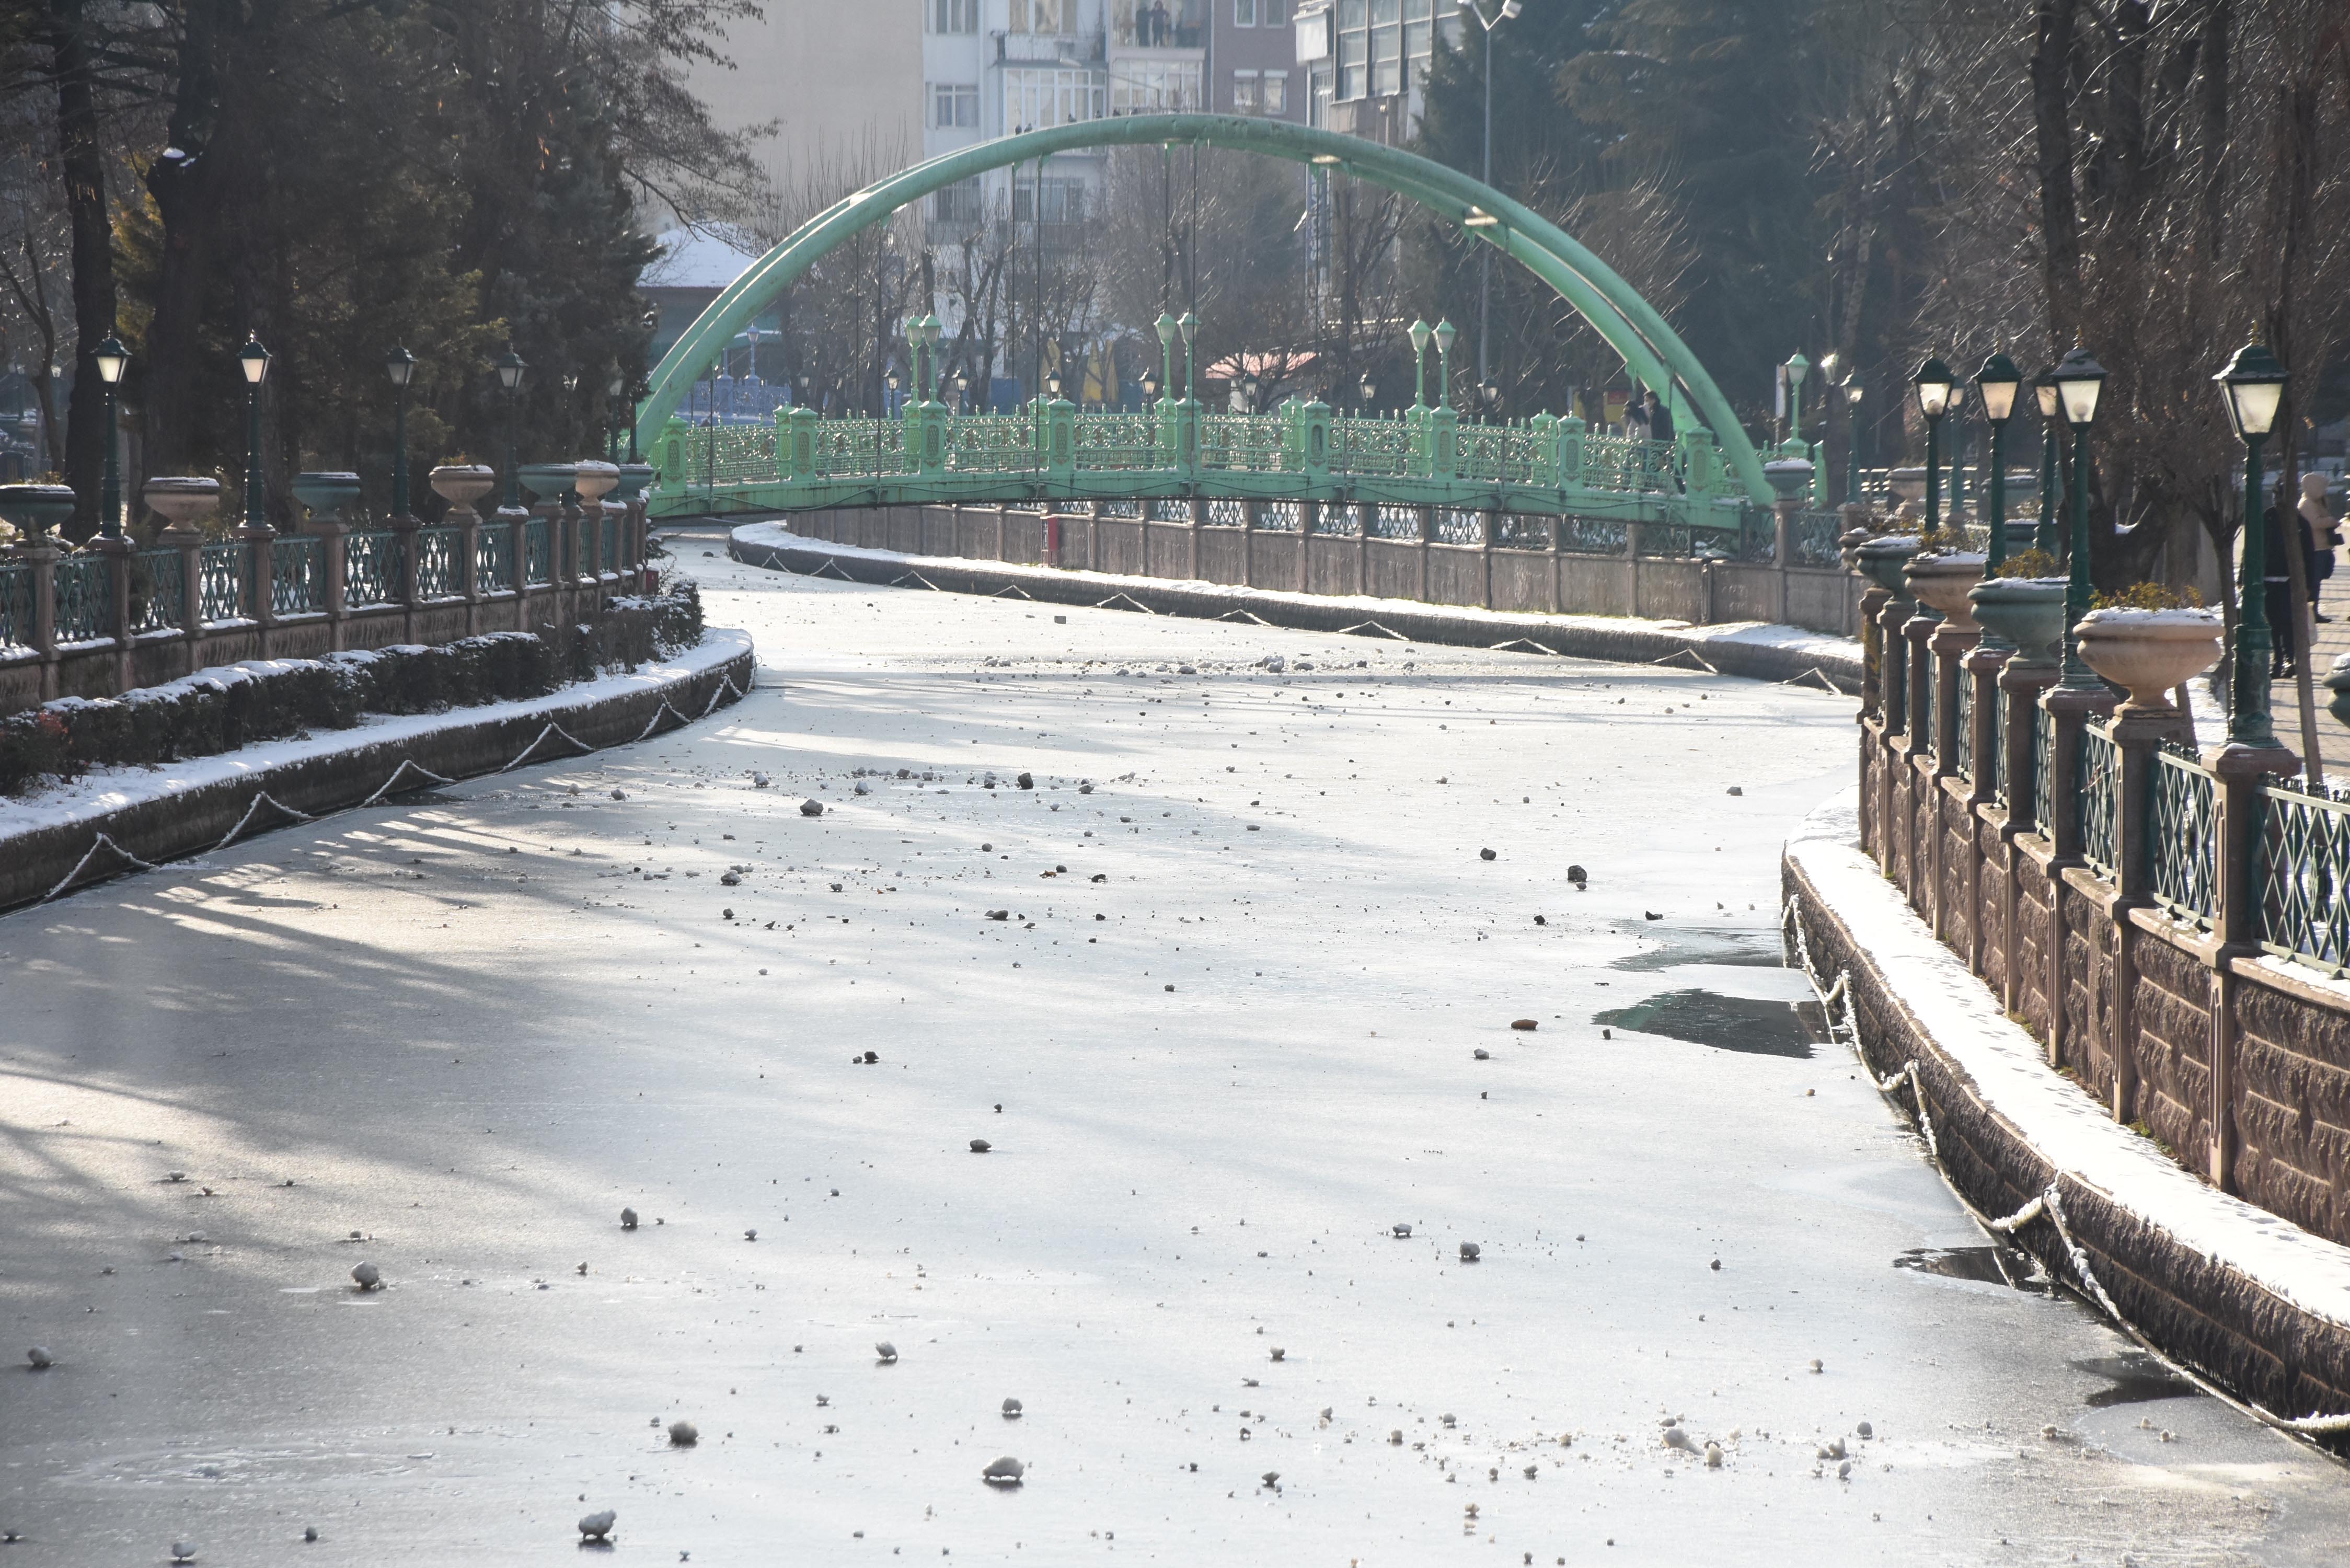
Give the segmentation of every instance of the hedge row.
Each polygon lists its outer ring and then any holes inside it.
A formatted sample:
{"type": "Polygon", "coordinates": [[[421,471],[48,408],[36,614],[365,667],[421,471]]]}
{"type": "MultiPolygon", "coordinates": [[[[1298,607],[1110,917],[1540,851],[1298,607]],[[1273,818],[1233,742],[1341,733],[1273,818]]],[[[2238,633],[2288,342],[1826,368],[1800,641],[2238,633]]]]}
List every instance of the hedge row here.
{"type": "Polygon", "coordinates": [[[697,591],[690,582],[660,597],[614,600],[601,618],[556,633],[499,632],[433,647],[405,645],[307,659],[271,660],[221,668],[112,699],[63,699],[0,719],[0,794],[16,794],[103,766],[164,763],[233,751],[247,744],[301,736],[313,730],[353,728],[363,714],[416,714],[548,694],[563,684],[681,650],[701,641],[702,620],[697,591]]]}

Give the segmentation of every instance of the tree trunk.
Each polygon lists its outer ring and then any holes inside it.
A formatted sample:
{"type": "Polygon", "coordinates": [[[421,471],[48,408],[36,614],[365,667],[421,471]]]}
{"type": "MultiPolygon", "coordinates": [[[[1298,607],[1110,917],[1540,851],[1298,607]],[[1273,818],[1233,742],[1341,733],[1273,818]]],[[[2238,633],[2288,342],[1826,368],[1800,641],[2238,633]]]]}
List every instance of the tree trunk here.
{"type": "Polygon", "coordinates": [[[93,361],[98,345],[114,331],[117,302],[104,158],[92,80],[96,69],[87,38],[84,0],[50,0],[47,31],[57,88],[60,164],[70,224],[73,303],[77,336],[76,368],[69,399],[64,475],[77,493],[77,509],[66,531],[78,542],[99,529],[98,504],[107,446],[114,433],[105,428],[105,387],[93,361]]]}
{"type": "Polygon", "coordinates": [[[2074,52],[2076,0],[2040,0],[2031,75],[2043,240],[2042,247],[2052,352],[2061,354],[2077,325],[2081,260],[2078,209],[2075,192],[2070,85],[2071,57],[2074,52]]]}
{"type": "Polygon", "coordinates": [[[206,289],[212,278],[218,218],[231,193],[234,158],[232,138],[215,135],[220,119],[220,84],[215,68],[222,31],[218,0],[192,0],[185,9],[167,156],[158,157],[144,176],[161,219],[163,243],[146,345],[147,358],[142,387],[144,465],[151,472],[181,472],[203,455],[192,449],[193,415],[200,384],[199,343],[206,289]]]}

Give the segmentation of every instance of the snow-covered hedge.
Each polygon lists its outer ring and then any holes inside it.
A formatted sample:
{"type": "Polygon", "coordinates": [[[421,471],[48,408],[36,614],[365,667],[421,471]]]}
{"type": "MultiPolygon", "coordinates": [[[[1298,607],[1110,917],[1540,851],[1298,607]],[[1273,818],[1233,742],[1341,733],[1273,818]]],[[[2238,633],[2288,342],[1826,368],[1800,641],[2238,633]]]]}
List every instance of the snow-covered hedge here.
{"type": "Polygon", "coordinates": [[[338,652],[316,659],[258,660],[209,670],[111,699],[64,699],[0,719],[0,794],[15,794],[101,765],[157,763],[223,753],[316,729],[351,729],[364,713],[414,714],[547,694],[568,680],[589,679],[604,669],[628,668],[696,644],[702,635],[702,610],[694,586],[687,582],[665,596],[613,600],[603,616],[559,633],[496,632],[441,646],[401,645],[373,650],[338,652]]]}

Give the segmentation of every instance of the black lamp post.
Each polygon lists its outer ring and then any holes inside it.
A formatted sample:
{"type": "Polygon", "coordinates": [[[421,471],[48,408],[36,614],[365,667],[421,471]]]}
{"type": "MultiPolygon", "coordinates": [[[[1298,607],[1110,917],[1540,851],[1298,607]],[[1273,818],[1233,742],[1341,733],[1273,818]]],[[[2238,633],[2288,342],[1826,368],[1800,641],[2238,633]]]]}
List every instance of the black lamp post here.
{"type": "Polygon", "coordinates": [[[267,527],[260,413],[260,391],[268,371],[271,355],[255,336],[251,336],[239,354],[239,364],[248,389],[248,454],[245,491],[245,526],[251,530],[267,527]]]}
{"type": "Polygon", "coordinates": [[[111,333],[94,351],[93,358],[105,389],[103,421],[104,438],[104,467],[99,511],[101,532],[106,538],[120,538],[122,502],[117,424],[117,389],[127,367],[129,353],[111,333]]]}
{"type": "Polygon", "coordinates": [[[1985,359],[1975,379],[1982,411],[1991,427],[1989,493],[1990,525],[1984,576],[1995,577],[2006,556],[2005,478],[2002,438],[2022,383],[2022,374],[2009,357],[1996,351],[1985,359]]]}
{"type": "Polygon", "coordinates": [[[1197,331],[1201,324],[1195,313],[1188,309],[1178,324],[1186,351],[1186,404],[1191,403],[1195,397],[1195,358],[1194,352],[1197,331]]]}
{"type": "Polygon", "coordinates": [[[2273,652],[2273,629],[2268,622],[2265,600],[2265,527],[2261,497],[2262,479],[2262,451],[2276,418],[2288,378],[2287,369],[2256,335],[2214,379],[2221,385],[2229,418],[2247,451],[2234,694],[2229,727],[2230,744],[2251,747],[2276,747],[2270,704],[2270,671],[2273,652]]]}
{"type": "Polygon", "coordinates": [[[2074,433],[2070,554],[2064,672],[2059,684],[2068,690],[2091,690],[2102,684],[2080,656],[2077,623],[2088,613],[2091,596],[2088,522],[2088,434],[2095,419],[2102,386],[2107,373],[2085,347],[2075,344],[2052,373],[2062,413],[2074,433]]]}
{"type": "Polygon", "coordinates": [[[1926,532],[1930,535],[1939,526],[1940,513],[1939,437],[1940,422],[1947,410],[1955,378],[1948,366],[1938,358],[1929,357],[1917,370],[1912,379],[1918,405],[1928,423],[1926,471],[1926,532]]]}
{"type": "Polygon", "coordinates": [[[624,378],[617,369],[607,383],[608,438],[608,460],[616,463],[619,461],[619,426],[625,382],[624,378]]]}
{"type": "Polygon", "coordinates": [[[1860,455],[1861,408],[1866,391],[1856,375],[1844,383],[1843,389],[1848,408],[1847,429],[1847,481],[1845,498],[1847,504],[1861,502],[1860,455]]]}
{"type": "Polygon", "coordinates": [[[504,504],[509,508],[520,508],[520,493],[518,472],[518,391],[528,368],[510,341],[504,352],[494,363],[498,381],[506,395],[508,406],[508,436],[506,460],[506,480],[504,504]]]}
{"type": "Polygon", "coordinates": [[[1378,390],[1377,384],[1367,372],[1360,379],[1357,389],[1359,399],[1358,408],[1365,412],[1371,411],[1375,403],[1378,390]]]}
{"type": "Polygon", "coordinates": [[[2035,378],[2033,388],[2043,423],[2043,445],[2040,515],[2033,546],[2054,557],[2059,551],[2056,505],[2059,400],[2053,369],[2035,378]]]}
{"type": "Polygon", "coordinates": [[[970,378],[967,371],[959,371],[954,381],[956,395],[956,410],[958,413],[968,413],[968,396],[970,385],[970,378]]]}
{"type": "Polygon", "coordinates": [[[395,423],[391,478],[391,515],[404,518],[410,514],[410,475],[405,441],[405,420],[407,397],[416,364],[415,357],[401,346],[395,346],[387,353],[383,368],[395,389],[395,423]]]}

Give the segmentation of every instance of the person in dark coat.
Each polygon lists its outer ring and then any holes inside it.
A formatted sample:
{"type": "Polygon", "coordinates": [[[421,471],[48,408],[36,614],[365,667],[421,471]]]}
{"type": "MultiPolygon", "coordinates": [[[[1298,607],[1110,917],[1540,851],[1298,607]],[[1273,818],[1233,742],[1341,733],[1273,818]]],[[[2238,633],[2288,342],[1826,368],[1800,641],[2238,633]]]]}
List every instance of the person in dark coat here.
{"type": "Polygon", "coordinates": [[[1650,441],[1669,442],[1675,439],[1675,425],[1670,412],[1655,389],[1651,389],[1645,394],[1644,402],[1650,441]]]}

